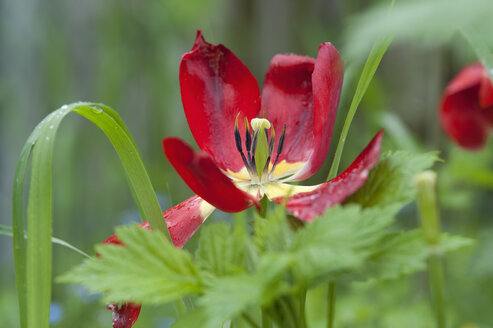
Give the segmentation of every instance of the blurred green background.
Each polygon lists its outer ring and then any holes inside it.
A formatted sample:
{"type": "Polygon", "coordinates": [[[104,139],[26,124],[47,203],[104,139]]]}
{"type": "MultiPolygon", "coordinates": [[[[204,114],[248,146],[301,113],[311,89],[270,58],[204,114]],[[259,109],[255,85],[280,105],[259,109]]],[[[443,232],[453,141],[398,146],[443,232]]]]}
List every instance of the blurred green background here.
{"type": "MultiPolygon", "coordinates": [[[[388,26],[365,24],[369,10],[383,1],[331,0],[239,0],[178,0],[148,1],[126,0],[21,0],[0,0],[0,223],[11,226],[11,188],[17,158],[25,141],[36,124],[50,112],[64,104],[81,100],[105,103],[118,111],[134,136],[164,210],[192,195],[162,154],[161,138],[176,134],[194,144],[181,105],[178,78],[179,58],[192,47],[197,29],[202,29],[208,42],[225,44],[248,66],[261,84],[270,60],[276,53],[293,53],[315,56],[320,42],[331,41],[342,52],[346,66],[345,83],[330,159],[365,58],[373,41],[371,27],[393,33],[399,22],[390,22],[388,26]]],[[[437,22],[423,21],[423,26],[407,26],[415,35],[398,34],[385,57],[353,123],[343,156],[342,169],[348,165],[379,128],[386,129],[385,149],[406,149],[412,151],[439,150],[445,162],[438,165],[444,229],[479,239],[477,245],[447,258],[446,297],[454,327],[493,327],[493,261],[492,206],[493,174],[493,144],[480,153],[466,153],[455,148],[444,136],[438,121],[437,111],[444,85],[466,64],[477,60],[461,34],[443,27],[438,16],[437,22]]],[[[92,254],[92,247],[112,234],[114,226],[140,220],[121,165],[107,138],[97,128],[77,115],[70,115],[60,129],[55,147],[54,162],[54,235],[92,254]]],[[[339,327],[432,327],[428,304],[426,275],[417,274],[385,285],[369,286],[345,286],[340,289],[337,319],[339,327]]],[[[76,286],[53,284],[52,327],[110,327],[111,316],[99,299],[76,286]]],[[[11,237],[0,236],[0,327],[18,327],[11,237]]],[[[169,327],[172,309],[145,307],[136,327],[169,327]]],[[[64,248],[54,246],[54,277],[83,260],[80,256],[64,248]]],[[[411,204],[402,211],[401,225],[416,226],[416,210],[411,204]]],[[[493,7],[482,7],[484,0],[469,9],[492,18],[493,7]]],[[[323,169],[309,181],[314,183],[326,177],[330,163],[328,159],[323,169]]],[[[225,213],[216,213],[212,220],[224,219],[225,213]]]]}

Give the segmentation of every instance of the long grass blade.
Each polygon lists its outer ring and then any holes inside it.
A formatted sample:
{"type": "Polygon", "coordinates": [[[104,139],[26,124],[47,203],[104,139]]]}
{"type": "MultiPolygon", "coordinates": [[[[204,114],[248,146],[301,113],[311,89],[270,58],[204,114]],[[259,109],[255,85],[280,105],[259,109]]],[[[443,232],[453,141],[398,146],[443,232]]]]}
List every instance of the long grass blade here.
{"type": "Polygon", "coordinates": [[[385,37],[387,38],[380,39],[376,41],[372,48],[365,64],[356,88],[355,94],[353,97],[338,143],[332,164],[328,175],[327,180],[333,179],[337,175],[341,157],[344,146],[349,130],[352,121],[359,105],[370,84],[379,65],[393,38],[391,37],[385,37]]]}
{"type": "Polygon", "coordinates": [[[157,198],[134,141],[124,123],[115,111],[105,105],[90,103],[77,103],[70,105],[66,105],[47,116],[35,129],[24,146],[19,159],[14,180],[13,205],[13,237],[16,275],[20,310],[20,322],[22,328],[49,328],[49,310],[51,294],[52,220],[53,195],[52,190],[52,157],[55,137],[58,127],[65,116],[73,111],[88,119],[100,128],[110,140],[122,162],[136,203],[142,217],[149,221],[152,229],[161,231],[170,239],[157,198]],[[27,209],[27,244],[24,239],[23,187],[30,155],[31,157],[31,176],[27,209]]]}

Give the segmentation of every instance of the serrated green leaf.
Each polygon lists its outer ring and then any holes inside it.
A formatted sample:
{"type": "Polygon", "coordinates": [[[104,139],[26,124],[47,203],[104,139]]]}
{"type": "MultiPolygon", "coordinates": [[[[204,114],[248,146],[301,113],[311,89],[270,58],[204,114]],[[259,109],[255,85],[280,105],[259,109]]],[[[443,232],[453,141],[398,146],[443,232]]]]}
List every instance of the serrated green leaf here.
{"type": "Polygon", "coordinates": [[[382,154],[380,159],[376,166],[370,172],[367,182],[354,194],[347,199],[345,203],[358,203],[364,207],[381,206],[387,206],[393,204],[405,204],[413,200],[415,195],[415,191],[412,187],[412,177],[417,173],[431,167],[438,159],[437,152],[432,152],[421,154],[413,154],[403,151],[389,152],[382,154]]]}
{"type": "Polygon", "coordinates": [[[421,230],[414,230],[410,232],[405,232],[393,233],[386,236],[379,245],[379,249],[372,255],[367,263],[365,276],[370,278],[370,280],[380,280],[397,278],[397,277],[426,269],[427,246],[423,238],[421,230]]]}
{"type": "Polygon", "coordinates": [[[199,245],[195,255],[196,261],[198,268],[216,276],[224,276],[230,274],[240,273],[246,271],[245,252],[245,241],[241,230],[236,230],[232,232],[230,226],[222,222],[208,225],[201,229],[199,245]]]}
{"type": "Polygon", "coordinates": [[[107,302],[121,302],[131,300],[140,303],[162,303],[171,301],[188,294],[200,293],[202,289],[202,283],[199,272],[193,263],[190,254],[184,250],[175,248],[160,231],[151,232],[134,225],[130,227],[121,227],[117,229],[118,238],[124,243],[124,247],[117,245],[100,245],[96,247],[100,257],[87,260],[57,280],[64,282],[79,283],[87,287],[91,292],[104,293],[107,302]]]}
{"type": "Polygon", "coordinates": [[[457,235],[451,235],[447,233],[441,233],[439,244],[437,245],[438,249],[432,249],[431,248],[431,253],[433,253],[437,250],[441,253],[446,253],[450,252],[469,246],[473,245],[475,241],[469,238],[457,235]]]}
{"type": "Polygon", "coordinates": [[[365,265],[365,272],[364,276],[371,281],[393,279],[419,271],[425,270],[427,266],[427,260],[430,255],[447,253],[472,244],[472,240],[464,237],[446,234],[441,234],[439,243],[435,246],[431,247],[426,243],[421,230],[417,229],[409,232],[401,232],[388,234],[380,243],[377,250],[369,259],[365,265]]]}
{"type": "Polygon", "coordinates": [[[293,232],[288,226],[285,209],[281,206],[276,206],[274,211],[268,213],[268,215],[264,218],[257,214],[255,214],[254,227],[255,225],[254,240],[254,244],[256,245],[260,252],[271,251],[281,251],[286,250],[293,237],[293,232]]]}
{"type": "Polygon", "coordinates": [[[261,306],[269,303],[279,296],[290,292],[291,288],[283,279],[283,274],[294,264],[289,255],[277,254],[272,253],[263,257],[257,271],[252,274],[244,274],[233,276],[221,277],[213,280],[211,284],[205,291],[204,296],[200,298],[198,302],[199,308],[197,312],[203,320],[200,324],[200,328],[213,328],[218,327],[226,321],[233,319],[238,316],[252,306],[261,306]]]}
{"type": "Polygon", "coordinates": [[[291,250],[296,261],[294,271],[297,278],[308,285],[325,281],[335,277],[343,272],[349,272],[360,267],[379,241],[384,235],[388,226],[393,222],[394,216],[399,206],[391,206],[384,208],[373,208],[363,209],[357,205],[347,205],[334,207],[312,222],[296,234],[291,250]]]}

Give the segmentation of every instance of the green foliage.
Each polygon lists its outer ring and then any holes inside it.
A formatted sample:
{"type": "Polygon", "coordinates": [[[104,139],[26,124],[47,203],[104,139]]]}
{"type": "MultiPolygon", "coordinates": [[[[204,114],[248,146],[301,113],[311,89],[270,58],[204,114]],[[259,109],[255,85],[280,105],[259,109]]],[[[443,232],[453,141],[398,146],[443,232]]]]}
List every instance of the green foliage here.
{"type": "Polygon", "coordinates": [[[218,277],[236,273],[240,273],[246,271],[246,264],[245,260],[246,252],[242,229],[237,229],[232,233],[231,227],[225,223],[218,223],[204,227],[201,233],[198,250],[195,252],[197,265],[200,269],[218,277]]]}
{"type": "Polygon", "coordinates": [[[59,280],[63,282],[81,283],[88,287],[92,292],[105,292],[105,299],[109,302],[128,300],[145,303],[161,303],[171,301],[187,294],[198,293],[202,291],[202,282],[197,267],[193,264],[191,256],[185,251],[174,247],[160,231],[151,232],[135,225],[128,227],[121,227],[117,229],[118,237],[126,246],[110,244],[100,245],[95,248],[99,254],[99,258],[87,259],[82,264],[63,276],[59,280]]]}
{"type": "Polygon", "coordinates": [[[370,173],[366,184],[350,197],[348,198],[347,202],[354,202],[360,204],[364,207],[379,206],[383,207],[392,204],[398,204],[403,205],[410,202],[414,199],[415,191],[412,185],[412,177],[417,173],[431,167],[438,159],[436,152],[420,154],[413,154],[403,151],[389,152],[382,154],[380,160],[370,173]]]}
{"type": "Polygon", "coordinates": [[[337,275],[357,270],[362,266],[372,250],[385,233],[386,229],[393,221],[394,214],[398,208],[395,207],[363,209],[356,205],[349,205],[345,207],[338,206],[327,211],[324,215],[310,223],[303,229],[298,232],[291,247],[291,251],[296,260],[295,271],[296,277],[309,285],[321,281],[327,281],[337,275]]]}
{"type": "Polygon", "coordinates": [[[185,327],[198,324],[202,327],[216,327],[231,319],[266,308],[271,308],[271,319],[281,325],[284,319],[282,315],[276,316],[272,309],[292,305],[300,291],[330,280],[378,280],[395,278],[424,269],[428,255],[453,250],[470,243],[464,238],[444,236],[436,249],[428,249],[418,231],[394,233],[388,230],[399,206],[363,208],[356,204],[331,208],[323,215],[296,231],[292,231],[283,209],[279,207],[268,214],[267,218],[256,218],[254,224],[254,236],[246,236],[243,221],[238,221],[233,230],[224,223],[214,223],[203,229],[199,247],[195,254],[195,265],[186,251],[173,248],[160,233],[152,233],[138,227],[120,228],[117,233],[126,246],[106,245],[96,247],[101,257],[88,260],[64,276],[61,281],[81,283],[94,292],[104,292],[108,301],[119,301],[132,300],[144,303],[164,303],[188,294],[198,295],[195,309],[178,319],[176,327],[185,327]],[[253,252],[254,266],[247,266],[247,252],[253,252]]]}

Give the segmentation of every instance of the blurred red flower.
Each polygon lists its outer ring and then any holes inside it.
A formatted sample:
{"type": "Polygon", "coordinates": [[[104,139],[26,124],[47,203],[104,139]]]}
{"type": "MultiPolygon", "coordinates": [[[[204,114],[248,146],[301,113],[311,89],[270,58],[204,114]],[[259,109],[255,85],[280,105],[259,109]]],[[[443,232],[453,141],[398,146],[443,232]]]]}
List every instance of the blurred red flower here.
{"type": "Polygon", "coordinates": [[[443,128],[449,137],[460,146],[471,150],[475,150],[483,148],[487,140],[490,128],[493,124],[493,85],[485,68],[480,62],[463,69],[446,87],[441,103],[440,118],[443,128]]]}

